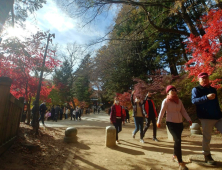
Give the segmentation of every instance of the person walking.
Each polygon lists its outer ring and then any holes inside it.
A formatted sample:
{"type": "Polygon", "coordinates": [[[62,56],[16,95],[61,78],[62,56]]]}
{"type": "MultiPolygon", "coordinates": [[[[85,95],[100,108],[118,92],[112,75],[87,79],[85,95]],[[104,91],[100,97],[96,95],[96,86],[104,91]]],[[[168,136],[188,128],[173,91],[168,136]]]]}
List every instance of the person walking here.
{"type": "Polygon", "coordinates": [[[76,114],[75,112],[76,116],[76,121],[78,121],[79,115],[79,109],[80,108],[76,107],[76,114]]]}
{"type": "Polygon", "coordinates": [[[44,102],[40,105],[39,110],[40,112],[40,116],[39,121],[42,120],[42,124],[45,126],[44,122],[44,118],[47,108],[45,102],[44,102]]]}
{"type": "Polygon", "coordinates": [[[53,121],[56,121],[57,122],[58,117],[60,113],[60,109],[61,110],[59,106],[57,104],[55,108],[55,113],[53,121]]]}
{"type": "Polygon", "coordinates": [[[73,115],[73,119],[75,122],[76,116],[76,110],[74,108],[72,115],[73,115]]]}
{"type": "Polygon", "coordinates": [[[98,106],[98,111],[97,109],[99,115],[100,111],[100,106],[98,106]]]}
{"type": "Polygon", "coordinates": [[[79,121],[81,121],[82,112],[83,112],[80,106],[79,111],[79,121]]]}
{"type": "MultiPolygon", "coordinates": [[[[122,111],[124,119],[124,121],[126,117],[126,112],[124,107],[122,107],[122,111]]],[[[125,121],[124,122],[123,120],[123,125],[125,125],[125,121]]]]}
{"type": "Polygon", "coordinates": [[[94,115],[96,111],[96,106],[94,106],[94,115]]]}
{"type": "Polygon", "coordinates": [[[211,155],[210,148],[210,144],[212,132],[213,127],[216,127],[219,132],[222,133],[222,115],[219,103],[216,89],[210,86],[208,73],[203,72],[198,75],[199,86],[193,88],[192,91],[192,103],[196,105],[196,110],[197,116],[201,122],[203,134],[202,146],[204,158],[205,158],[205,162],[212,165],[215,165],[216,163],[213,159],[211,155]]]}
{"type": "Polygon", "coordinates": [[[63,117],[63,113],[64,107],[63,106],[60,106],[60,119],[61,121],[63,117]]]}
{"type": "Polygon", "coordinates": [[[48,119],[51,115],[50,108],[45,115],[45,119],[47,122],[48,119]]]}
{"type": "Polygon", "coordinates": [[[146,124],[143,131],[143,136],[144,138],[145,134],[149,127],[151,122],[152,122],[153,128],[153,140],[157,142],[158,142],[158,140],[156,137],[157,128],[156,125],[156,118],[158,117],[157,112],[155,108],[155,105],[152,99],[152,93],[148,92],[145,98],[142,106],[144,115],[145,115],[146,124]]]}
{"type": "Polygon", "coordinates": [[[51,108],[51,120],[54,120],[55,110],[54,104],[51,108]]]}
{"type": "Polygon", "coordinates": [[[70,109],[71,121],[73,117],[73,112],[74,110],[72,107],[70,109]]]}
{"type": "Polygon", "coordinates": [[[118,136],[118,132],[119,134],[122,130],[122,122],[124,122],[124,119],[122,111],[122,106],[120,106],[119,99],[120,98],[116,97],[114,99],[114,103],[111,108],[110,119],[111,123],[115,126],[116,132],[116,143],[119,144],[120,144],[118,136]]]}
{"type": "Polygon", "coordinates": [[[157,127],[159,128],[163,117],[166,111],[166,124],[168,128],[169,131],[173,137],[174,141],[174,149],[173,160],[178,162],[179,164],[179,170],[188,170],[188,169],[185,164],[182,160],[181,141],[181,137],[183,129],[183,116],[189,123],[191,127],[192,123],[192,122],[183,105],[182,101],[178,98],[177,93],[177,91],[175,87],[171,85],[168,85],[166,88],[167,97],[163,100],[161,107],[161,108],[157,122],[157,127]]]}
{"type": "Polygon", "coordinates": [[[128,123],[126,122],[130,123],[130,120],[129,111],[127,107],[125,109],[126,115],[125,122],[128,123]]]}
{"type": "Polygon", "coordinates": [[[68,113],[69,115],[70,111],[68,107],[66,107],[65,115],[65,119],[69,118],[68,117],[68,113]]]}
{"type": "Polygon", "coordinates": [[[136,96],[135,101],[133,99],[134,91],[133,89],[131,96],[131,102],[133,106],[133,114],[135,126],[135,130],[132,133],[133,138],[135,138],[136,133],[140,130],[140,142],[143,143],[144,143],[143,136],[143,125],[144,117],[142,109],[142,105],[140,101],[140,97],[138,96],[136,96]]]}

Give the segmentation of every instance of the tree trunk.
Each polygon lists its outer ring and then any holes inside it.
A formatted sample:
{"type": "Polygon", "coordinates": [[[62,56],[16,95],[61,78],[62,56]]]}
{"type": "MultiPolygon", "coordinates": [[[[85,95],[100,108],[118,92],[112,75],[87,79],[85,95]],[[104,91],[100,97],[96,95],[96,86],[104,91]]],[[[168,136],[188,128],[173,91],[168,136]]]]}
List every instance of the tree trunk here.
{"type": "Polygon", "coordinates": [[[165,46],[166,44],[167,55],[168,59],[167,60],[169,64],[171,75],[175,75],[174,76],[178,75],[178,72],[176,66],[175,56],[174,55],[170,53],[170,48],[169,43],[167,40],[166,42],[165,46]]]}
{"type": "Polygon", "coordinates": [[[199,36],[199,34],[196,28],[188,14],[186,13],[186,9],[184,5],[184,2],[181,2],[181,13],[182,11],[181,15],[188,27],[191,33],[195,35],[195,36],[199,36]]]}
{"type": "Polygon", "coordinates": [[[73,109],[77,109],[76,108],[74,101],[75,100],[71,100],[73,105],[73,109]]]}
{"type": "Polygon", "coordinates": [[[31,115],[30,102],[27,104],[27,124],[30,125],[30,119],[31,115]]]}
{"type": "Polygon", "coordinates": [[[1,33],[6,20],[7,20],[9,16],[9,12],[12,10],[14,2],[14,0],[0,0],[0,33],[1,33]]]}
{"type": "Polygon", "coordinates": [[[173,56],[170,56],[169,58],[169,62],[168,60],[169,64],[171,75],[175,75],[174,76],[178,75],[178,72],[176,67],[176,63],[172,60],[173,58],[173,56]]]}
{"type": "Polygon", "coordinates": [[[184,58],[187,63],[188,61],[188,59],[185,48],[182,38],[179,36],[180,43],[183,53],[184,58]]]}

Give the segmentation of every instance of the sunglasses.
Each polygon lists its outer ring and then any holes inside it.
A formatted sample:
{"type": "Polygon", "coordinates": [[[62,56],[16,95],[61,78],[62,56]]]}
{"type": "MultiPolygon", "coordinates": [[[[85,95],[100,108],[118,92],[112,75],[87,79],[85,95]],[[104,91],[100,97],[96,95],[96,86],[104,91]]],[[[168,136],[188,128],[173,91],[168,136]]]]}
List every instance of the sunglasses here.
{"type": "Polygon", "coordinates": [[[175,91],[176,93],[176,89],[172,89],[169,91],[175,91]]]}

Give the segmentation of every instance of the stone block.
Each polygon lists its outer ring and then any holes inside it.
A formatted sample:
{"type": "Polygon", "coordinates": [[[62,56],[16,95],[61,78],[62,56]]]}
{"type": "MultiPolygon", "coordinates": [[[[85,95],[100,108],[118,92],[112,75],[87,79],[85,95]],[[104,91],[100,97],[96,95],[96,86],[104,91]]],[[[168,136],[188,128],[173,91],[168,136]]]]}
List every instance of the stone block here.
{"type": "Polygon", "coordinates": [[[191,135],[196,134],[202,134],[200,130],[192,130],[191,128],[190,133],[191,131],[191,135]]]}
{"type": "Polygon", "coordinates": [[[191,124],[190,129],[195,130],[200,130],[200,125],[197,123],[192,123],[192,126],[191,124]]]}
{"type": "Polygon", "coordinates": [[[197,123],[192,123],[192,127],[191,125],[190,128],[191,135],[201,135],[202,134],[200,129],[200,125],[197,123]]]}
{"type": "Polygon", "coordinates": [[[70,143],[70,142],[73,143],[77,142],[77,129],[74,127],[70,127],[65,130],[65,134],[64,141],[70,143]]]}
{"type": "Polygon", "coordinates": [[[111,147],[116,146],[116,130],[114,126],[107,126],[106,129],[105,140],[105,144],[107,147],[111,147]]]}

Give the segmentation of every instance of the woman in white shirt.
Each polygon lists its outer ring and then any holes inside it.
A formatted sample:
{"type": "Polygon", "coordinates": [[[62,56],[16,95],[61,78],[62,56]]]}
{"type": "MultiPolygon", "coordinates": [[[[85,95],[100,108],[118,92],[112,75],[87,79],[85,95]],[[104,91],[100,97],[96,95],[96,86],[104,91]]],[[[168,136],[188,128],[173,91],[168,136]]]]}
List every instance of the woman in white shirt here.
{"type": "Polygon", "coordinates": [[[177,93],[177,91],[175,87],[171,85],[168,85],[166,89],[167,96],[163,101],[161,107],[160,113],[157,122],[157,127],[160,127],[161,121],[166,111],[166,124],[168,128],[174,139],[174,151],[173,160],[178,161],[179,165],[179,170],[188,170],[188,168],[184,165],[186,164],[182,161],[181,142],[181,137],[183,129],[183,116],[192,126],[192,122],[183,105],[182,101],[178,98],[177,93]]]}

